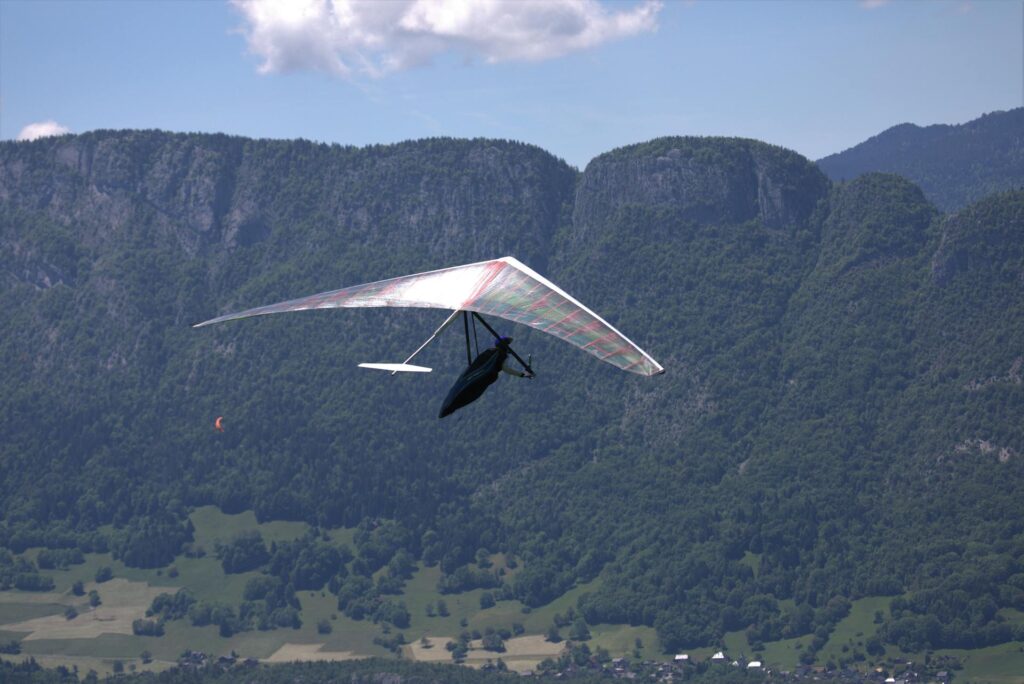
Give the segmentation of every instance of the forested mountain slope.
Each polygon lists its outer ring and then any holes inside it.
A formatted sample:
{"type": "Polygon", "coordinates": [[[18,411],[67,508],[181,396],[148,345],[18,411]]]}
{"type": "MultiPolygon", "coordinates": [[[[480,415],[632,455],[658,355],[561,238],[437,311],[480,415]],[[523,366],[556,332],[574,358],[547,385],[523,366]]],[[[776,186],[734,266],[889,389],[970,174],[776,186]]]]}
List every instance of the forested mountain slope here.
{"type": "Polygon", "coordinates": [[[897,125],[847,150],[827,156],[816,163],[832,180],[849,180],[867,172],[890,172],[904,176],[920,186],[932,203],[946,211],[954,211],[995,192],[1024,188],[1024,107],[1012,110],[992,112],[972,121],[958,125],[937,124],[922,127],[909,123],[897,125]]]}
{"type": "Polygon", "coordinates": [[[578,603],[587,621],[656,625],[665,649],[713,643],[723,632],[747,628],[751,639],[765,641],[815,632],[813,651],[855,598],[905,593],[884,634],[906,647],[996,643],[1018,637],[997,611],[1024,607],[1024,511],[1017,501],[1024,482],[1021,367],[1024,344],[1024,192],[1003,193],[944,217],[916,186],[894,175],[870,174],[834,187],[806,158],[753,140],[669,137],[603,154],[579,173],[540,149],[502,141],[441,139],[365,148],[151,132],[101,132],[0,145],[0,344],[3,393],[0,399],[0,546],[110,546],[126,563],[151,567],[168,563],[188,539],[187,507],[213,502],[228,512],[253,508],[261,519],[300,519],[327,526],[393,519],[358,550],[350,572],[374,572],[401,547],[454,577],[483,549],[511,551],[524,561],[507,593],[537,606],[600,574],[602,581],[578,603]],[[514,328],[518,349],[533,353],[539,377],[531,383],[504,379],[470,409],[438,422],[437,406],[463,362],[462,340],[452,332],[426,354],[431,376],[391,377],[358,370],[358,361],[400,361],[444,319],[439,311],[344,311],[296,313],[193,330],[189,324],[226,312],[352,283],[513,254],[597,310],[666,366],[667,374],[647,380],[619,372],[546,336],[514,328]],[[226,433],[212,431],[215,416],[225,415],[226,433]]]}

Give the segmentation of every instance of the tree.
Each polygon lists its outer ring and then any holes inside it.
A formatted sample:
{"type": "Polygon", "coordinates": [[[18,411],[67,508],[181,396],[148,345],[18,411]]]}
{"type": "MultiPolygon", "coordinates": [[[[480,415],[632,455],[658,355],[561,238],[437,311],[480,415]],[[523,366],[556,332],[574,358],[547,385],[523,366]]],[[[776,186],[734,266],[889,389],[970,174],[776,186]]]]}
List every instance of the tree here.
{"type": "Polygon", "coordinates": [[[167,593],[162,593],[155,597],[150,607],[147,611],[147,616],[158,616],[163,621],[185,618],[188,614],[189,610],[196,600],[192,594],[186,589],[180,589],[172,595],[167,593]]]}
{"type": "Polygon", "coordinates": [[[400,601],[385,600],[380,602],[373,614],[373,618],[375,622],[383,621],[391,624],[401,629],[408,628],[410,624],[410,615],[404,603],[400,601]]]}
{"type": "Polygon", "coordinates": [[[269,560],[269,554],[258,531],[253,531],[240,534],[233,538],[228,544],[218,545],[216,550],[225,574],[240,573],[256,569],[269,560]]]}
{"type": "Polygon", "coordinates": [[[164,627],[161,620],[135,619],[132,624],[132,633],[138,636],[159,637],[164,635],[164,627]]]}
{"type": "Polygon", "coordinates": [[[505,647],[504,642],[499,634],[494,633],[485,634],[482,639],[482,645],[485,650],[497,652],[505,652],[505,647]]]}
{"type": "Polygon", "coordinates": [[[576,641],[584,641],[590,639],[591,637],[586,621],[581,617],[577,617],[573,622],[569,634],[569,639],[576,641]]]}

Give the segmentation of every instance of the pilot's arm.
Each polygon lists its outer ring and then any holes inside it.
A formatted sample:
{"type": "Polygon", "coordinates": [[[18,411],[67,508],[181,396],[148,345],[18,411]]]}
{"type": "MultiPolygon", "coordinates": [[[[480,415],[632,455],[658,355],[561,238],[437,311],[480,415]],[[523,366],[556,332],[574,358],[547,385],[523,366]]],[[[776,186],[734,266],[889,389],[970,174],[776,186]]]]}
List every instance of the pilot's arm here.
{"type": "Polygon", "coordinates": [[[523,378],[532,378],[532,375],[524,371],[511,367],[507,364],[503,364],[501,370],[506,373],[516,377],[523,378]]]}

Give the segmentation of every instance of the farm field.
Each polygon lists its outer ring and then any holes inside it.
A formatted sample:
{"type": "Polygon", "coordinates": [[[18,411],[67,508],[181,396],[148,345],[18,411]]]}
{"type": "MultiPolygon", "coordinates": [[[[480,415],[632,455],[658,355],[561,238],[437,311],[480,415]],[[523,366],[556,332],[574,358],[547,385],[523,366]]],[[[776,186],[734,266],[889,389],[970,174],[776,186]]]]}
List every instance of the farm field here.
{"type": "Polygon", "coordinates": [[[84,585],[86,592],[97,591],[102,598],[102,603],[96,607],[90,606],[88,596],[63,595],[59,604],[76,609],[78,614],[70,619],[62,612],[0,625],[5,632],[26,632],[23,642],[47,639],[89,639],[105,634],[132,634],[132,621],[145,617],[145,612],[156,596],[166,590],[162,587],[152,587],[142,582],[135,582],[120,578],[116,578],[101,584],[94,582],[84,585]]]}
{"type": "Polygon", "coordinates": [[[1024,642],[1012,642],[992,647],[970,650],[953,650],[941,652],[962,658],[964,668],[957,675],[961,681],[992,684],[1024,684],[1024,642]]]}
{"type": "MultiPolygon", "coordinates": [[[[215,656],[231,654],[272,662],[349,659],[392,654],[374,640],[388,635],[370,620],[350,620],[337,609],[337,598],[328,591],[299,591],[302,626],[296,629],[254,630],[223,637],[215,626],[193,627],[187,619],[168,621],[162,637],[134,636],[131,621],[142,617],[156,595],[186,587],[199,599],[240,604],[246,582],[260,572],[226,574],[214,553],[216,546],[246,532],[258,531],[266,543],[289,541],[303,536],[311,529],[305,523],[285,522],[259,523],[251,511],[230,515],[208,505],[190,515],[195,528],[193,549],[206,552],[199,557],[178,556],[171,568],[147,570],[127,567],[107,554],[86,554],[84,563],[66,569],[43,571],[55,580],[54,590],[47,592],[0,591],[0,641],[18,640],[23,653],[2,658],[15,661],[30,656],[46,666],[77,666],[80,672],[112,673],[118,660],[127,672],[170,668],[183,652],[194,648],[215,656]],[[98,584],[95,579],[98,569],[109,567],[114,578],[98,584]],[[88,591],[95,590],[101,598],[100,606],[89,606],[88,591]],[[85,596],[74,596],[70,587],[81,581],[85,596]],[[322,634],[317,627],[322,621],[331,625],[330,633],[322,634]],[[64,613],[71,606],[79,613],[70,621],[64,613]],[[143,664],[143,652],[152,660],[143,664]]],[[[601,586],[601,577],[574,588],[545,606],[531,609],[516,600],[500,601],[488,609],[481,609],[482,589],[443,595],[436,590],[441,568],[418,566],[397,599],[405,603],[410,615],[410,626],[400,630],[405,639],[402,656],[418,661],[451,662],[445,644],[463,631],[522,628],[523,635],[505,640],[505,653],[487,651],[473,641],[465,663],[474,668],[500,657],[511,670],[533,670],[542,659],[559,656],[566,643],[547,642],[544,636],[557,615],[574,609],[580,596],[601,586]],[[440,617],[436,608],[443,601],[448,614],[440,617]]],[[[853,602],[849,616],[840,621],[819,654],[820,664],[865,650],[865,642],[877,632],[876,612],[887,617],[890,598],[870,597],[853,602]]],[[[975,650],[938,651],[963,660],[962,679],[997,684],[1024,684],[1024,652],[1020,643],[975,650]]],[[[667,661],[653,627],[625,625],[593,625],[590,649],[605,648],[611,656],[667,661]]],[[[725,634],[722,645],[729,658],[759,659],[774,669],[794,669],[810,641],[811,636],[766,643],[763,651],[753,652],[743,630],[725,634]]],[[[489,562],[510,580],[517,571],[502,554],[493,554],[489,562]]],[[[354,529],[322,530],[332,541],[352,544],[354,529]]],[[[923,660],[923,654],[905,654],[889,646],[884,659],[923,660]]],[[[695,661],[709,658],[717,648],[685,649],[695,661]]],[[[1004,618],[1011,622],[1024,622],[1024,613],[1004,610],[1004,618]]],[[[39,551],[32,548],[24,554],[32,559],[39,551]]]]}
{"type": "MultiPolygon", "coordinates": [[[[470,642],[470,648],[464,663],[471,667],[481,667],[489,661],[493,662],[499,658],[512,670],[521,672],[532,671],[544,659],[559,656],[565,644],[548,642],[542,635],[528,635],[505,640],[505,651],[501,653],[485,650],[479,640],[470,642]]],[[[451,656],[445,647],[446,643],[454,638],[450,636],[427,636],[427,645],[418,640],[403,648],[404,655],[412,660],[424,662],[451,662],[451,656]]]]}
{"type": "MultiPolygon", "coordinates": [[[[239,604],[246,583],[260,572],[225,574],[214,552],[216,545],[248,532],[258,531],[267,544],[298,539],[310,530],[306,523],[284,522],[258,523],[252,511],[229,515],[212,506],[197,508],[190,516],[195,529],[192,549],[202,552],[201,557],[179,555],[170,569],[128,568],[108,554],[85,554],[85,562],[62,570],[42,571],[55,581],[53,592],[0,591],[0,641],[19,640],[23,653],[4,657],[15,661],[30,656],[45,664],[76,666],[83,672],[111,673],[115,661],[121,661],[128,670],[157,670],[171,666],[184,651],[194,649],[217,655],[235,654],[272,662],[295,660],[333,660],[390,655],[373,640],[383,635],[381,627],[368,620],[351,620],[338,612],[334,595],[326,591],[298,591],[302,622],[301,628],[242,632],[223,638],[215,626],[193,627],[187,619],[167,621],[162,637],[134,636],[131,621],[144,617],[155,595],[187,587],[198,599],[239,604]],[[101,568],[110,568],[113,579],[99,584],[94,579],[101,568]],[[88,591],[97,590],[103,603],[94,608],[89,605],[88,591]],[[325,620],[332,626],[329,634],[320,634],[316,625],[325,620]],[[81,581],[85,596],[74,596],[70,588],[81,581]],[[79,614],[69,621],[64,614],[72,606],[79,614]],[[143,665],[141,653],[149,653],[153,661],[143,665]]],[[[457,634],[466,629],[508,628],[517,623],[536,636],[510,640],[508,655],[519,667],[528,669],[545,657],[559,652],[563,645],[551,644],[538,635],[546,631],[556,613],[574,607],[579,594],[597,585],[580,586],[545,607],[531,611],[517,601],[503,601],[486,610],[480,608],[481,589],[445,596],[436,591],[441,569],[418,567],[399,598],[410,610],[410,626],[402,632],[409,643],[429,634],[457,634]],[[444,600],[448,616],[427,616],[427,605],[435,606],[444,600]]],[[[331,541],[352,544],[354,529],[325,530],[331,541]]],[[[429,660],[451,660],[443,639],[433,657],[429,660]]],[[[483,664],[487,657],[481,648],[466,660],[471,664],[483,664]]],[[[496,568],[505,566],[506,558],[499,553],[490,558],[496,568]]],[[[34,560],[40,549],[29,549],[24,556],[34,560]]],[[[629,627],[605,629],[610,636],[629,627]]]]}
{"type": "Polygon", "coordinates": [[[269,663],[349,660],[361,657],[349,651],[330,651],[323,648],[325,644],[298,644],[286,643],[263,661],[269,663]]]}
{"type": "MultiPolygon", "coordinates": [[[[102,676],[108,676],[114,674],[115,662],[120,662],[126,672],[159,672],[172,668],[176,663],[169,661],[161,661],[155,660],[144,664],[141,659],[126,659],[63,655],[33,655],[32,657],[42,666],[46,668],[53,668],[64,667],[70,670],[76,669],[83,675],[91,670],[102,676]]],[[[12,662],[20,662],[26,656],[20,655],[15,656],[0,654],[0,660],[12,662]]]]}
{"type": "MultiPolygon", "coordinates": [[[[885,655],[877,658],[865,654],[865,642],[876,634],[879,625],[875,621],[877,612],[881,612],[883,618],[888,617],[891,597],[867,597],[853,602],[849,615],[839,622],[825,645],[818,654],[818,663],[838,662],[840,657],[859,651],[867,657],[863,663],[882,664],[888,661],[924,663],[926,653],[906,653],[891,645],[885,647],[885,655]]],[[[958,680],[981,684],[1024,684],[1024,642],[1012,642],[992,647],[976,649],[938,649],[932,657],[951,656],[959,658],[964,668],[956,674],[958,680]]],[[[730,658],[745,656],[749,659],[759,658],[770,669],[791,670],[797,666],[811,639],[810,635],[764,644],[764,651],[752,652],[744,632],[738,631],[726,634],[724,641],[726,652],[730,658]]],[[[1018,622],[1024,615],[1017,611],[1005,611],[1004,617],[1011,622],[1018,622]]],[[[696,658],[708,657],[703,650],[689,651],[696,658]]]]}

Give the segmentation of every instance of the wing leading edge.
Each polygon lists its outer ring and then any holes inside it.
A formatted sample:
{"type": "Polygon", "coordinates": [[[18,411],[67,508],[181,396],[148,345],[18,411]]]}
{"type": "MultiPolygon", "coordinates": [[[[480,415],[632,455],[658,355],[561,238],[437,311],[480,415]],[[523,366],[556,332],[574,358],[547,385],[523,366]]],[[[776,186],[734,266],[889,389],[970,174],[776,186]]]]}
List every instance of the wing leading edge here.
{"type": "Polygon", "coordinates": [[[321,293],[225,315],[197,324],[195,328],[231,320],[283,312],[319,309],[373,307],[410,307],[473,311],[525,325],[559,338],[620,369],[646,376],[664,373],[663,367],[610,324],[563,290],[514,258],[508,257],[389,279],[321,293]]]}

